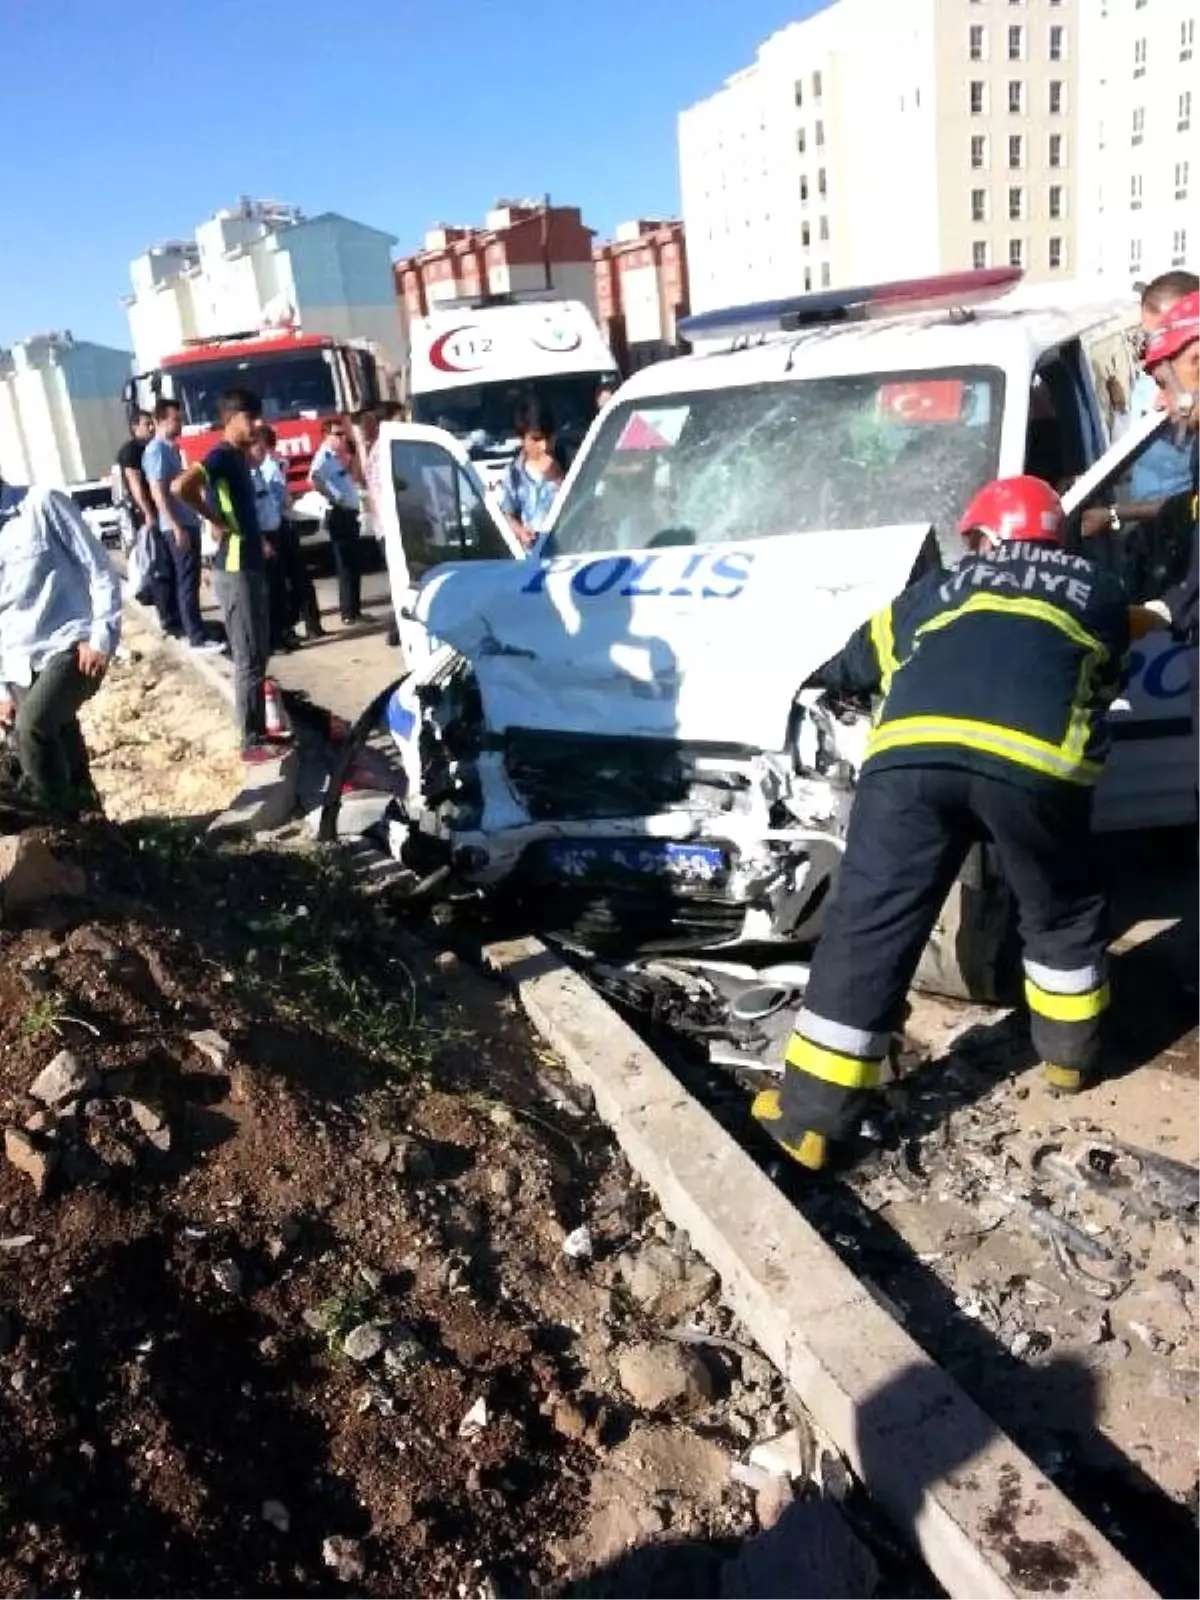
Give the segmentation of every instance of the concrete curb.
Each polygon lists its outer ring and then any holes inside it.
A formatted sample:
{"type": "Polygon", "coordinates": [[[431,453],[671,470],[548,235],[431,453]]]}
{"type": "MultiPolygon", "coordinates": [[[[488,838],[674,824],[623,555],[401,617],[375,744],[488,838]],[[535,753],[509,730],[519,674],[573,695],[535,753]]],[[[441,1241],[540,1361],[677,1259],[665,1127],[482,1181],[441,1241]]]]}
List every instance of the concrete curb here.
{"type": "MultiPolygon", "coordinates": [[[[298,752],[293,746],[285,750],[279,760],[248,770],[242,787],[232,800],[228,808],[211,822],[207,832],[220,837],[249,835],[282,826],[295,812],[301,767],[298,752]]],[[[143,630],[171,656],[202,680],[232,707],[234,698],[232,673],[223,658],[195,654],[184,645],[157,632],[155,614],[152,609],[125,595],[124,606],[143,630]]]]}
{"type": "Polygon", "coordinates": [[[722,1277],[724,1296],[821,1425],[845,1453],[869,1490],[913,1543],[951,1596],[987,1600],[1068,1592],[1077,1600],[1141,1600],[1155,1593],[1055,1486],[915,1343],[758,1168],[591,987],[535,938],[493,944],[484,952],[493,968],[514,986],[533,1025],[563,1059],[572,1077],[592,1091],[597,1111],[672,1220],[722,1277]]]}

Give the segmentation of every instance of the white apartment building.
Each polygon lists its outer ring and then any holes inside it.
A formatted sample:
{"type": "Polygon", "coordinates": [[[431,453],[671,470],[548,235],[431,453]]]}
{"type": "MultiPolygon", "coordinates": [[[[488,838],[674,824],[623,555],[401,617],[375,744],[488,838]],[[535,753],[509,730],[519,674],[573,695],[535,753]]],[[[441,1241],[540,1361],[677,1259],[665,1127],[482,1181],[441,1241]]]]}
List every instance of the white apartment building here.
{"type": "Polygon", "coordinates": [[[694,310],[846,285],[983,266],[1018,265],[1035,279],[1075,275],[1077,13],[1103,0],[838,0],[813,16],[779,31],[760,47],[755,62],[679,118],[680,180],[694,310]]]}
{"type": "Polygon", "coordinates": [[[219,211],[196,228],[195,241],[174,241],[153,247],[130,264],[132,292],[125,300],[138,372],[147,370],[188,341],[255,330],[285,315],[303,332],[365,339],[379,344],[398,365],[404,352],[391,258],[394,236],[331,212],[307,219],[297,208],[270,201],[242,199],[237,206],[219,211]]]}
{"type": "Polygon", "coordinates": [[[1172,267],[1195,266],[1200,254],[1200,51],[1200,0],[1085,0],[1080,41],[1080,270],[1126,283],[1149,279],[1172,267]]]}

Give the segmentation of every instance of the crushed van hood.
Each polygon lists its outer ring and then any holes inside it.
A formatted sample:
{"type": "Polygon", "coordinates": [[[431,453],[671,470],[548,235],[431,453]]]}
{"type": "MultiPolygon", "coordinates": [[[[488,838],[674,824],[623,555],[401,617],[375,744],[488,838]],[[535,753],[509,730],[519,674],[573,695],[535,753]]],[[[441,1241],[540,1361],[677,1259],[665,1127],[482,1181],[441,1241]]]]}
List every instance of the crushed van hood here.
{"type": "Polygon", "coordinates": [[[477,675],[488,730],[499,734],[511,727],[713,743],[774,750],[784,747],[789,714],[797,690],[873,612],[904,588],[931,529],[923,524],[820,532],[748,542],[439,566],[416,596],[416,615],[434,638],[463,654],[477,675]]]}

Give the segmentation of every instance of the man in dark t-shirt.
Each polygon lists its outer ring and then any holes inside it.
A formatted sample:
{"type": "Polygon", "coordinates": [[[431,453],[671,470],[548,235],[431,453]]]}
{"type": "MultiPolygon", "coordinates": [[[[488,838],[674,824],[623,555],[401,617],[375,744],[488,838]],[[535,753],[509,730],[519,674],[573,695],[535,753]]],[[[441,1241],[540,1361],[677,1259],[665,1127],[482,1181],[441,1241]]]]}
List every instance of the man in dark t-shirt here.
{"type": "Polygon", "coordinates": [[[212,575],[214,592],[223,614],[234,667],[235,705],[244,761],[258,762],[279,756],[265,737],[264,677],[269,651],[269,611],[262,536],[258,524],[255,494],[248,451],[255,439],[261,415],[259,398],[245,389],[226,390],[218,402],[223,438],[202,461],[188,468],[175,480],[171,491],[208,521],[218,544],[212,575]]]}
{"type": "MultiPolygon", "coordinates": [[[[145,522],[155,520],[154,510],[142,470],[143,455],[154,430],[154,419],[150,412],[139,410],[131,425],[131,437],[122,444],[116,456],[117,480],[115,486],[114,503],[124,512],[128,512],[131,532],[135,532],[145,522]]],[[[125,537],[123,528],[123,539],[127,549],[133,539],[125,537]]]]}

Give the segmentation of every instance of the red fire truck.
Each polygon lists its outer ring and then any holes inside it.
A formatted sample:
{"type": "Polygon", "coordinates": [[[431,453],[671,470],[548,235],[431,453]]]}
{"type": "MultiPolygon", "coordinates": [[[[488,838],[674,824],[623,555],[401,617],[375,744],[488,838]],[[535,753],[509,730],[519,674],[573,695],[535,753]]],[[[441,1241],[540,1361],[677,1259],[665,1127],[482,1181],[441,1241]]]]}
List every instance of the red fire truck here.
{"type": "Polygon", "coordinates": [[[276,431],[278,452],[287,460],[289,488],[296,497],[308,489],[308,466],[320,442],[322,421],[332,415],[349,413],[392,396],[393,376],[380,350],[364,341],[296,331],[286,327],[188,341],[181,350],[164,357],[159,367],[131,378],[125,393],[128,407],[151,410],[159,397],[179,400],[184,428],[178,445],[187,463],[201,458],[219,439],[218,401],[222,391],[239,386],[259,396],[264,418],[276,431]]]}

